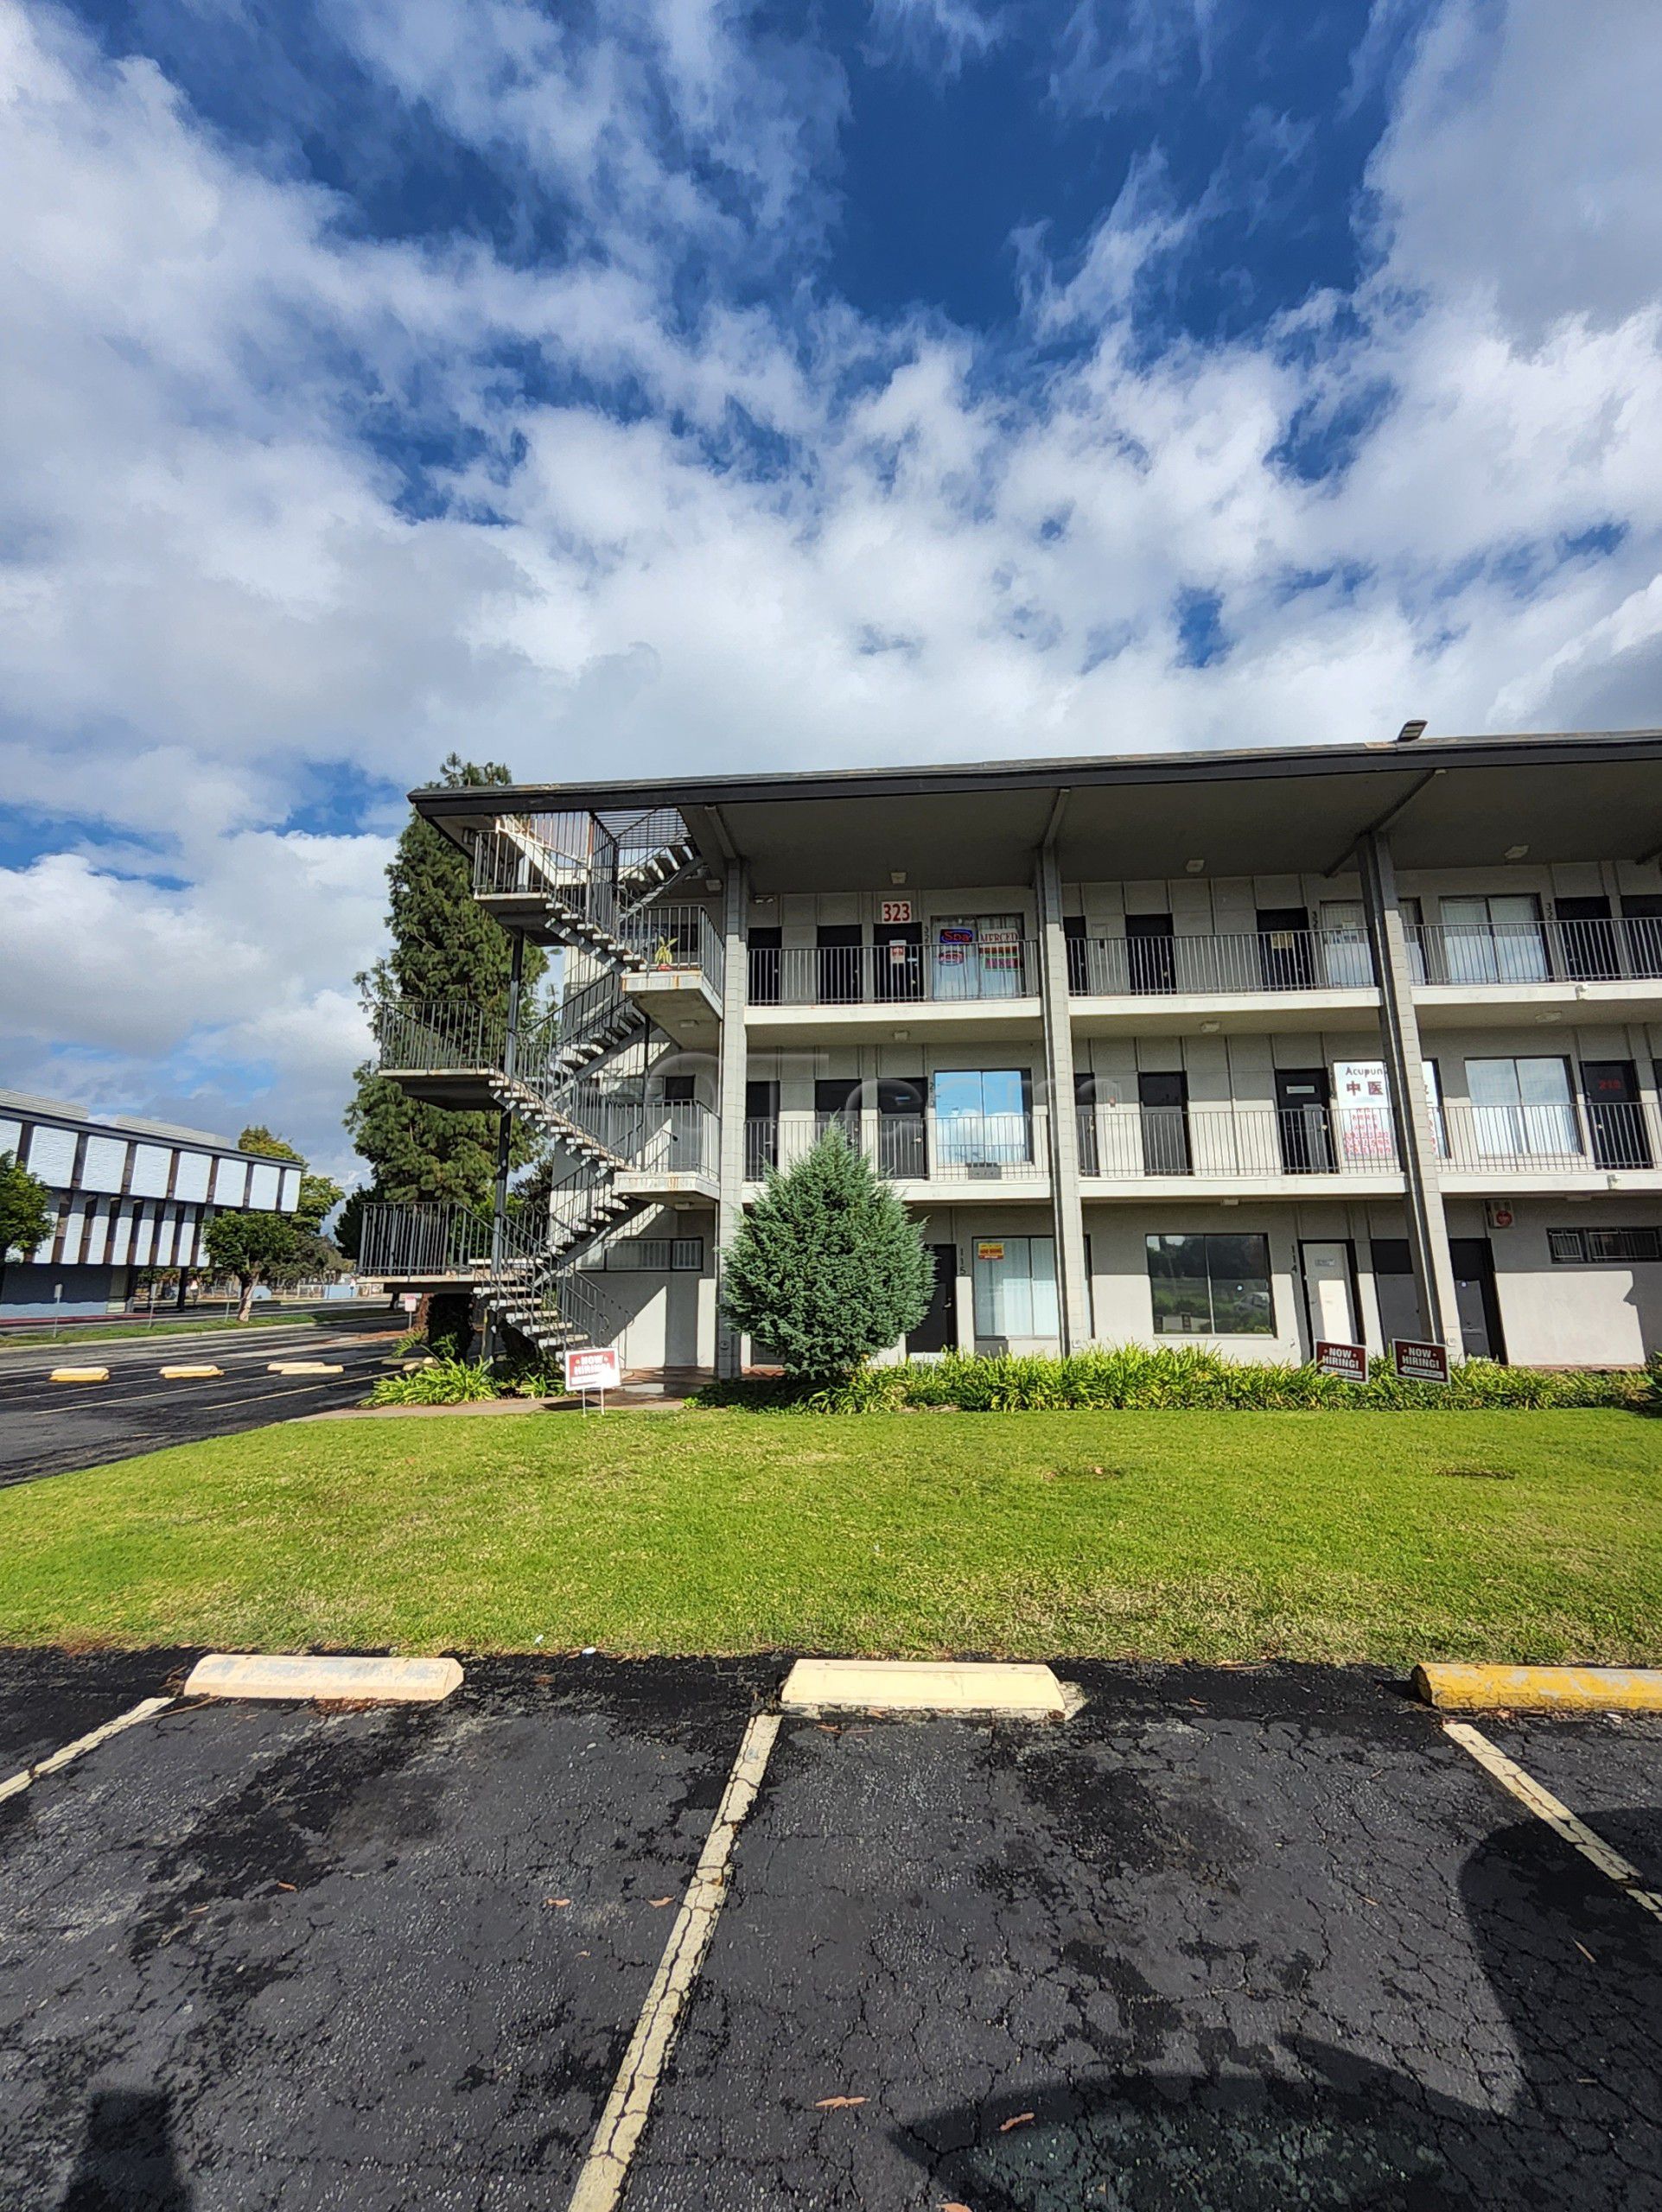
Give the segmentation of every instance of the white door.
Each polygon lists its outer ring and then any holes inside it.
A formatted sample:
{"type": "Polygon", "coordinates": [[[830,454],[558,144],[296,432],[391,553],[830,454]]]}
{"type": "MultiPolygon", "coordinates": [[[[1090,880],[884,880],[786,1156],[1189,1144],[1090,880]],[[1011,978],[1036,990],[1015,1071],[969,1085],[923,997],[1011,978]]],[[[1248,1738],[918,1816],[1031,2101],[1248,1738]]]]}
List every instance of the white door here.
{"type": "Polygon", "coordinates": [[[1301,1245],[1311,1344],[1319,1340],[1359,1343],[1353,1294],[1349,1248],[1345,1242],[1305,1242],[1301,1245]]]}

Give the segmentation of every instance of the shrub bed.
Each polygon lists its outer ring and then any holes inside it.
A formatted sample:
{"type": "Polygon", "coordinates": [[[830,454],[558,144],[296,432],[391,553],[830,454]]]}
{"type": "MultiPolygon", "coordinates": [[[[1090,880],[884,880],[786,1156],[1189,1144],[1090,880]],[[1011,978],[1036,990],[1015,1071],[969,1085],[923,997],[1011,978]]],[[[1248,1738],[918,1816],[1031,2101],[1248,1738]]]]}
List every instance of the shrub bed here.
{"type": "Polygon", "coordinates": [[[1200,1346],[1146,1347],[1098,1347],[1067,1357],[948,1355],[939,1361],[864,1368],[829,1389],[764,1378],[708,1385],[691,1402],[702,1407],[788,1413],[850,1414],[946,1408],[987,1412],[1174,1409],[1307,1411],[1385,1410],[1447,1411],[1602,1408],[1662,1412],[1662,1364],[1653,1359],[1648,1370],[1543,1371],[1473,1360],[1456,1368],[1448,1386],[1401,1381],[1384,1359],[1372,1361],[1366,1383],[1348,1382],[1318,1372],[1313,1366],[1234,1361],[1200,1346]]]}

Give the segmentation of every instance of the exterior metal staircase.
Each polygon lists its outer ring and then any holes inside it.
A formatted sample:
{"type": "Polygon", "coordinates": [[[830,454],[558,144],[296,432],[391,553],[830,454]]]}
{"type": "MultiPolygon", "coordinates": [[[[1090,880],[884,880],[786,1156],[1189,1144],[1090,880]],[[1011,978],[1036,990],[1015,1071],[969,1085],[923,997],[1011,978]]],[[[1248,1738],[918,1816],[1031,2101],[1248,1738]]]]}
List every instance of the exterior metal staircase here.
{"type": "Polygon", "coordinates": [[[574,1172],[555,1185],[545,1217],[500,1222],[457,1208],[377,1209],[410,1217],[374,1230],[384,1263],[365,1261],[366,1271],[396,1274],[398,1253],[423,1254],[430,1264],[410,1270],[434,1281],[441,1267],[471,1284],[492,1316],[546,1353],[581,1342],[608,1343],[615,1332],[592,1274],[577,1267],[583,1251],[648,1202],[617,1188],[617,1178],[641,1162],[663,1133],[639,1100],[599,1079],[623,1053],[646,1044],[654,1027],[646,1012],[623,988],[623,977],[663,965],[676,925],[653,910],[700,861],[678,813],[661,810],[635,817],[500,817],[474,840],[474,893],[503,921],[579,952],[597,971],[564,995],[557,1010],[509,1041],[505,1025],[469,1007],[392,1007],[379,1026],[382,1072],[421,1079],[430,1097],[487,1093],[501,1110],[538,1128],[574,1163],[574,1172]]]}

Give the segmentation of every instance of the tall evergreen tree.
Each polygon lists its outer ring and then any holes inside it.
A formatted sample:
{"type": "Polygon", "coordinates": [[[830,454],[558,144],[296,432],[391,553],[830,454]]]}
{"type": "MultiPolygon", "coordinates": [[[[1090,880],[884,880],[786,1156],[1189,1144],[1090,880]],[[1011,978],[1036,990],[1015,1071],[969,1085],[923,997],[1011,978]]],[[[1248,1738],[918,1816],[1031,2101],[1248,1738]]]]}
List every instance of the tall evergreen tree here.
{"type": "MultiPolygon", "coordinates": [[[[424,818],[412,814],[388,868],[392,952],[356,979],[369,1017],[391,1001],[464,1002],[500,1018],[505,1015],[512,954],[511,938],[473,898],[468,857],[424,818]]],[[[368,1062],[355,1071],[356,1094],[345,1118],[355,1147],[373,1171],[372,1202],[454,1201],[487,1210],[494,1176],[498,1119],[494,1112],[455,1112],[411,1099],[397,1083],[378,1077],[368,1062]]],[[[465,762],[454,753],[443,762],[437,787],[475,787],[511,783],[510,772],[500,765],[465,762]]],[[[547,961],[544,952],[527,944],[523,969],[524,1002],[528,1014],[547,961]]],[[[522,1141],[515,1157],[530,1156],[522,1141]]]]}
{"type": "Polygon", "coordinates": [[[723,1306],[731,1323],[776,1354],[787,1373],[808,1380],[830,1381],[850,1373],[874,1352],[891,1347],[921,1322],[929,1303],[933,1266],[917,1225],[892,1190],[834,1125],[811,1151],[784,1173],[773,1174],[724,1256],[723,1306]]]}

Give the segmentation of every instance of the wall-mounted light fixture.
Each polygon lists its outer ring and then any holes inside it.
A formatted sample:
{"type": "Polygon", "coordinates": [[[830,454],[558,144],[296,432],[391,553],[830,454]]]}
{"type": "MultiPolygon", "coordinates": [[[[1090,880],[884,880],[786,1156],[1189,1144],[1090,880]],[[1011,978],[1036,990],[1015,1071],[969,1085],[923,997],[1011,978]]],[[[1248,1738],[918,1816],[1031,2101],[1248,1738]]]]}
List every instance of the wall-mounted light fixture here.
{"type": "Polygon", "coordinates": [[[1531,847],[1526,843],[1517,843],[1505,849],[1503,857],[1509,861],[1521,861],[1527,856],[1531,847]]]}
{"type": "Polygon", "coordinates": [[[1192,874],[1202,873],[1206,864],[1203,858],[1193,858],[1186,861],[1185,865],[1186,872],[1192,874]]]}
{"type": "Polygon", "coordinates": [[[1201,1033],[1209,1034],[1218,1033],[1222,1025],[1216,1020],[1201,1020],[1199,1026],[1201,1033]]]}
{"type": "Polygon", "coordinates": [[[891,885],[896,887],[904,886],[907,881],[907,872],[903,870],[890,871],[889,879],[891,885]]]}

